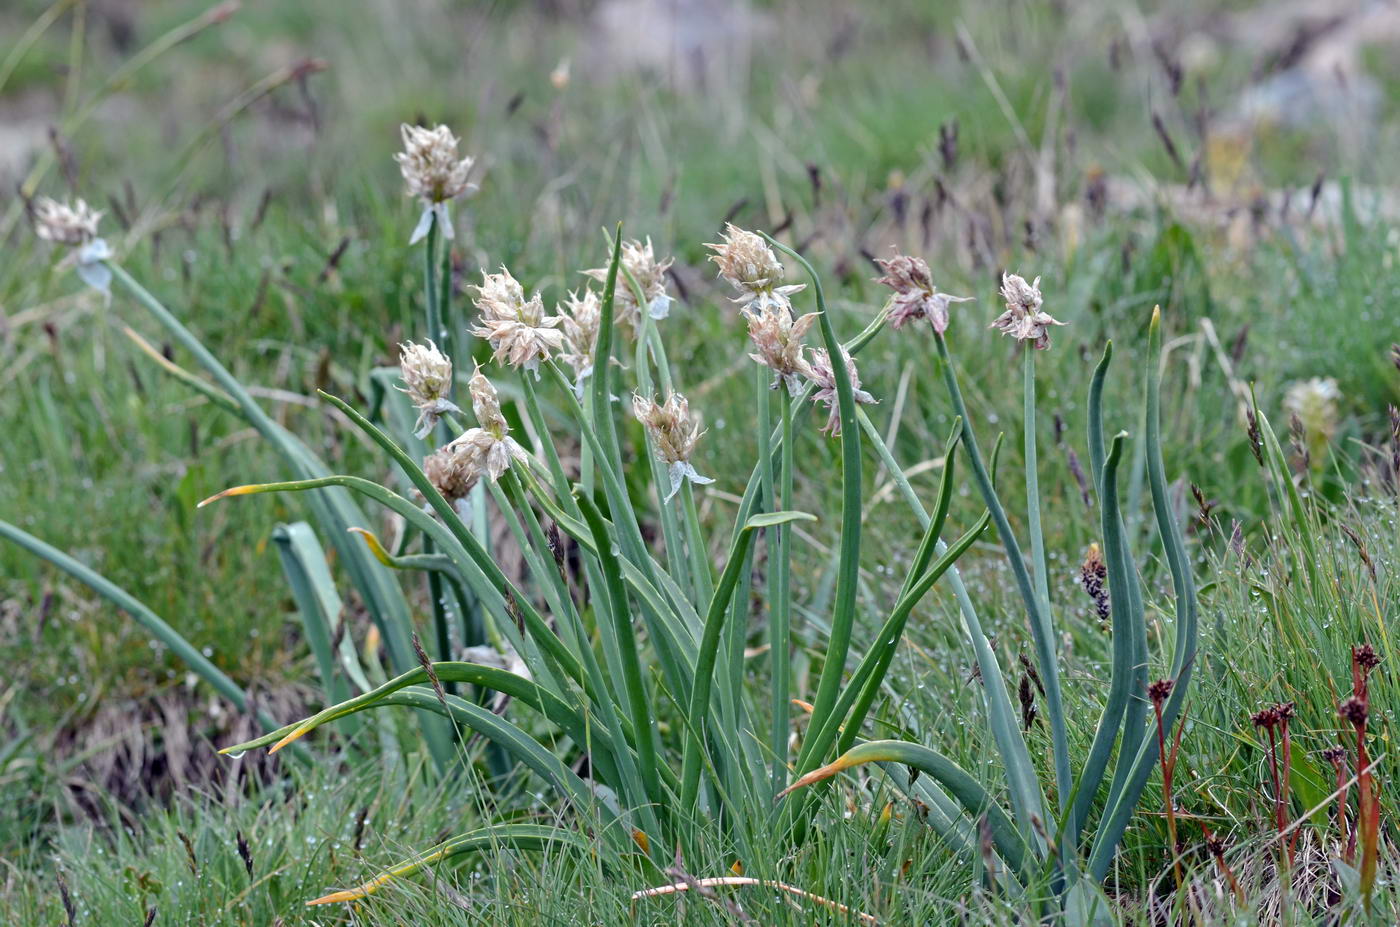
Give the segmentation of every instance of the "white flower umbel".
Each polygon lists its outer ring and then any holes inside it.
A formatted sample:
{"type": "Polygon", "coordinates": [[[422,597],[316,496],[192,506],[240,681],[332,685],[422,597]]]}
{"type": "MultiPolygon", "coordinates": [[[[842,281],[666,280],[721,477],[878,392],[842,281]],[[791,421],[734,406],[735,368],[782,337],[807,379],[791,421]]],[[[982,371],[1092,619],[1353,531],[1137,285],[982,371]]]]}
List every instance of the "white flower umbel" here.
{"type": "Polygon", "coordinates": [[[514,459],[525,463],[529,459],[527,453],[509,434],[509,426],[501,411],[496,390],[477,367],[468,385],[474,412],[480,427],[469,429],[448,445],[447,449],[463,456],[463,465],[474,478],[484,473],[493,481],[498,480],[514,459]]]}
{"type": "Polygon", "coordinates": [[[1032,283],[1017,275],[1003,273],[1000,291],[1007,308],[990,326],[1021,341],[1031,341],[1039,351],[1050,348],[1049,327],[1064,325],[1042,310],[1042,295],[1039,287],[1040,277],[1032,283]]]}
{"type": "Polygon", "coordinates": [[[471,157],[458,158],[458,140],[446,126],[438,125],[431,129],[404,124],[400,127],[405,150],[394,156],[406,184],[408,195],[417,197],[423,205],[423,211],[411,237],[410,244],[416,243],[426,236],[436,217],[443,235],[449,239],[455,237],[448,205],[455,198],[475,191],[478,187],[466,180],[474,163],[471,157]]]}
{"type": "Polygon", "coordinates": [[[538,294],[526,300],[522,286],[503,266],[499,274],[483,274],[482,283],[476,287],[477,295],[474,302],[481,314],[477,325],[470,330],[471,334],[486,339],[492,346],[496,360],[531,371],[538,377],[539,363],[565,347],[565,333],[559,329],[560,316],[546,316],[541,298],[538,294]]]}
{"type": "Polygon", "coordinates": [[[597,294],[586,287],[581,296],[576,292],[570,293],[567,301],[557,307],[557,316],[560,320],[568,351],[559,355],[575,372],[575,394],[582,398],[584,381],[592,372],[598,332],[601,324],[601,302],[597,294]]]}
{"type": "Polygon", "coordinates": [[[718,267],[720,276],[740,291],[741,295],[732,299],[747,314],[756,315],[773,305],[788,306],[791,295],[805,288],[805,284],[780,285],[786,271],[773,250],[761,236],[727,223],[721,243],[707,243],[705,247],[715,252],[710,258],[718,267]]]}
{"type": "Polygon", "coordinates": [[[401,345],[401,374],[404,384],[403,392],[407,393],[419,413],[415,428],[415,436],[421,439],[427,436],[445,413],[462,411],[449,398],[453,382],[453,369],[451,360],[430,340],[425,346],[411,342],[401,345]]]}
{"type": "Polygon", "coordinates": [[[959,297],[937,291],[933,284],[927,263],[922,258],[897,253],[889,260],[876,259],[876,264],[886,273],[875,281],[888,286],[895,292],[890,299],[889,322],[892,328],[898,330],[911,321],[927,318],[939,334],[946,332],[949,324],[949,304],[972,301],[974,297],[959,297]]]}
{"type": "MultiPolygon", "coordinates": [[[[618,321],[628,326],[635,337],[641,328],[641,313],[644,305],[649,318],[659,321],[668,317],[672,300],[666,289],[666,272],[674,262],[674,258],[656,259],[652,243],[649,237],[644,241],[630,240],[622,242],[620,257],[620,271],[616,286],[614,302],[618,321]],[[627,279],[628,275],[638,283],[644,302],[639,302],[637,294],[627,279]]],[[[608,274],[608,266],[583,270],[584,275],[605,284],[608,274]]]]}
{"type": "Polygon", "coordinates": [[[41,239],[70,246],[73,250],[62,260],[62,266],[73,266],[81,280],[109,297],[112,272],[105,262],[113,256],[110,246],[96,232],[102,213],[91,209],[82,199],[75,200],[71,206],[46,197],[35,200],[33,213],[36,233],[41,239]]]}
{"type": "Polygon", "coordinates": [[[808,330],[818,317],[818,313],[813,312],[794,319],[788,301],[782,296],[779,301],[767,305],[759,311],[748,313],[748,331],[756,352],[749,355],[753,360],[770,368],[775,374],[774,388],[785,384],[790,395],[796,395],[800,390],[802,377],[811,378],[811,371],[802,340],[808,330]]]}
{"type": "Polygon", "coordinates": [[[700,485],[712,483],[712,479],[699,474],[690,461],[699,438],[704,433],[697,417],[691,415],[687,400],[682,394],[672,392],[664,403],[657,403],[653,398],[633,395],[633,411],[636,418],[643,424],[659,458],[667,465],[670,488],[663,501],[668,502],[674,497],[685,481],[700,485]]]}

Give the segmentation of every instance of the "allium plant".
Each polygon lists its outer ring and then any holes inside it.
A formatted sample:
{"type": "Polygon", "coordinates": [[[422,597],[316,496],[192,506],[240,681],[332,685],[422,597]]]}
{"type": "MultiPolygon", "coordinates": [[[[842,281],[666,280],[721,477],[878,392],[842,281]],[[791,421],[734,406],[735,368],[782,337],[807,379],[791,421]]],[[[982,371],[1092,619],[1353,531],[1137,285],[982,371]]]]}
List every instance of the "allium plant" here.
{"type": "MultiPolygon", "coordinates": [[[[836,735],[837,721],[816,718],[790,793],[865,763],[903,763],[933,778],[951,796],[939,810],[947,831],[960,836],[968,853],[978,852],[969,835],[981,833],[991,845],[980,849],[997,857],[1018,891],[1038,890],[1048,872],[1052,896],[1043,900],[1045,915],[1078,923],[1106,915],[1106,901],[1096,894],[1163,748],[1158,731],[1171,731],[1189,688],[1197,641],[1196,595],[1182,532],[1173,513],[1160,448],[1160,312],[1155,309],[1150,324],[1145,390],[1145,458],[1158,531],[1173,580],[1176,615],[1170,675],[1151,688],[1143,594],[1120,513],[1118,475],[1127,433],[1104,440],[1102,393],[1111,357],[1110,343],[1093,375],[1089,392],[1088,455],[1100,504],[1102,539],[1093,554],[1103,559],[1109,592],[1095,598],[1112,620],[1113,656],[1109,689],[1089,752],[1072,773],[1062,698],[1060,663],[1041,527],[1036,455],[1035,353],[1050,346],[1046,327],[1062,324],[1043,310],[1040,285],[1009,274],[1002,278],[1006,311],[992,324],[1019,342],[1024,362],[1026,525],[1031,547],[1029,564],[984,462],[963,398],[948,342],[947,303],[928,311],[907,309],[936,291],[921,265],[896,258],[881,265],[895,294],[890,305],[906,321],[928,317],[945,385],[959,422],[961,446],[1003,546],[1032,634],[1052,740],[1051,794],[1033,761],[1013,713],[1011,691],[956,567],[949,574],[980,675],[988,725],[1004,770],[1009,813],[993,797],[997,786],[982,781],[930,746],[887,739],[853,746],[858,734],[849,728],[840,733],[841,756],[822,765],[821,754],[836,735]],[[1093,831],[1087,827],[1106,779],[1109,791],[1093,831]],[[1150,701],[1155,710],[1150,723],[1145,712],[1150,701]]],[[[917,514],[922,506],[863,409],[856,410],[863,429],[917,514]]]]}
{"type": "MultiPolygon", "coordinates": [[[[732,529],[701,524],[694,497],[708,469],[701,418],[674,381],[660,329],[667,265],[646,245],[613,234],[601,295],[572,296],[554,317],[506,271],[482,276],[473,333],[489,342],[497,366],[475,370],[467,383],[474,425],[458,405],[452,333],[442,325],[450,295],[445,202],[466,189],[454,137],[405,133],[418,155],[402,161],[410,193],[424,199],[426,345],[405,345],[400,369],[405,415],[378,423],[337,396],[321,395],[374,443],[414,488],[411,495],[362,477],[329,473],[301,442],[274,423],[188,330],[109,256],[88,260],[111,274],[217,382],[215,386],[162,358],[166,370],[257,427],[282,453],[294,479],[234,487],[208,499],[305,491],[385,637],[394,678],[368,678],[336,614],[305,617],[331,705],[321,712],[224,751],[285,748],[324,725],[375,708],[404,705],[434,718],[423,726],[428,749],[444,768],[464,759],[501,774],[526,768],[549,788],[503,793],[500,821],[448,841],[324,902],[357,900],[426,865],[487,847],[554,845],[598,853],[615,870],[659,877],[679,852],[691,863],[725,869],[800,844],[819,806],[808,791],[775,805],[774,799],[854,765],[875,761],[907,763],[928,775],[902,786],[930,809],[928,820],[958,853],[998,857],[1012,884],[1029,893],[1050,885],[1049,914],[1086,912],[1156,762],[1158,743],[1146,718],[1148,657],[1142,598],[1118,508],[1118,472],[1126,436],[1103,439],[1102,391],[1111,352],[1107,349],[1091,384],[1088,453],[1100,505],[1114,647],[1112,680],[1094,743],[1072,777],[1036,481],[1034,349],[1049,346],[1039,286],[1005,277],[1006,314],[996,325],[1019,341],[1024,358],[1029,567],[996,491],[961,394],[946,337],[954,298],[938,293],[923,262],[886,263],[896,298],[865,330],[841,342],[817,275],[801,256],[765,235],[729,226],[714,251],[720,275],[734,285],[752,343],[759,444],[732,529]],[[895,741],[863,742],[863,731],[916,605],[946,575],[983,682],[987,727],[1005,768],[1009,813],[991,797],[997,790],[927,746],[895,741]],[[822,405],[841,456],[835,585],[826,616],[829,631],[802,738],[794,737],[792,665],[791,523],[814,517],[795,510],[793,447],[806,416],[822,405]],[[862,389],[854,361],[898,312],[901,325],[927,319],[955,418],[938,492],[927,500],[913,491],[869,415],[876,397],[862,389]],[[1009,688],[955,563],[992,524],[1001,538],[1032,632],[1053,745],[1053,768],[1044,782],[1015,721],[1009,688]],[[924,531],[897,597],[868,636],[856,619],[861,549],[863,445],[869,445],[893,476],[924,531]],[[768,686],[745,685],[756,537],[766,534],[768,686]],[[968,462],[987,512],[951,543],[944,541],[959,454],[968,462]],[[489,502],[523,555],[524,576],[509,577],[490,548],[484,515],[489,502]],[[426,574],[433,631],[425,647],[396,575],[426,574]],[[392,512],[406,529],[392,551],[368,527],[355,497],[392,512]],[[492,378],[513,377],[528,438],[513,435],[492,378]],[[780,252],[800,265],[811,279],[812,311],[797,312],[780,252]],[[647,462],[624,458],[619,430],[639,429],[647,462]],[[1097,828],[1086,831],[1117,744],[1117,759],[1097,828]],[[636,350],[625,371],[619,322],[626,319],[636,350]],[[555,440],[581,448],[576,470],[566,469],[555,440]],[[555,825],[517,823],[521,812],[547,813],[555,825]],[[475,752],[463,731],[481,735],[491,749],[475,752]],[[661,544],[648,543],[644,527],[659,521],[661,544]],[[541,391],[563,415],[547,417],[541,391]]],[[[1156,722],[1170,731],[1188,688],[1196,641],[1195,589],[1167,494],[1158,433],[1160,319],[1153,313],[1144,442],[1154,509],[1176,588],[1176,643],[1156,722]]],[[[308,614],[335,594],[314,585],[315,543],[287,570],[308,614]]],[[[27,535],[0,524],[10,536],[100,589],[100,579],[27,535]]],[[[242,691],[222,677],[206,676],[232,699],[242,691]]]]}

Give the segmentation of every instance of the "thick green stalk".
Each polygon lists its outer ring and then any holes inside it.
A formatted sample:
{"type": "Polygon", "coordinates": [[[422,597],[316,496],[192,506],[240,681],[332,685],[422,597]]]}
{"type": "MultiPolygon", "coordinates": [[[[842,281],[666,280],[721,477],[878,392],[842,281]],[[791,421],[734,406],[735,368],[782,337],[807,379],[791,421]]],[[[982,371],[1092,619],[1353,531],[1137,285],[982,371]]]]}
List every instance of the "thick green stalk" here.
{"type": "Polygon", "coordinates": [[[651,711],[651,700],[645,687],[635,633],[630,618],[627,595],[622,582],[621,572],[602,514],[590,498],[578,494],[577,499],[580,510],[593,535],[605,582],[598,597],[602,609],[610,620],[621,657],[622,683],[635,735],[639,770],[646,793],[651,802],[659,803],[663,800],[658,770],[657,735],[651,711]]]}
{"type": "Polygon", "coordinates": [[[935,338],[945,381],[955,412],[963,420],[963,445],[967,452],[976,483],[995,524],[1029,617],[1046,698],[1046,713],[1051,725],[1057,788],[1061,807],[1067,806],[1072,780],[1070,773],[1054,632],[1047,614],[1042,611],[1020,548],[982,459],[944,337],[936,331],[935,338]]]}
{"type": "MultiPolygon", "coordinates": [[[[949,571],[949,580],[959,607],[966,636],[972,647],[980,676],[989,722],[1004,765],[1011,802],[1019,827],[1027,841],[1038,845],[1032,818],[1040,819],[1045,799],[1012,705],[1010,694],[994,650],[984,633],[974,604],[955,564],[949,571]]],[[[927,530],[931,520],[896,460],[863,409],[857,409],[862,428],[923,528],[927,530]]],[[[941,539],[936,542],[935,551],[941,557],[949,548],[941,539]]],[[[961,435],[961,419],[957,419],[957,433],[961,435]]]]}
{"type": "MultiPolygon", "coordinates": [[[[1171,731],[1187,695],[1197,647],[1198,622],[1195,586],[1181,530],[1171,510],[1160,441],[1160,310],[1155,310],[1148,330],[1146,443],[1147,471],[1159,531],[1172,575],[1176,602],[1175,637],[1171,676],[1175,684],[1162,712],[1162,726],[1171,731]]],[[[1095,881],[1102,881],[1113,860],[1118,844],[1152,772],[1158,756],[1158,745],[1155,738],[1145,737],[1131,761],[1125,787],[1115,800],[1111,797],[1100,824],[1089,862],[1089,877],[1095,881]]],[[[1129,756],[1120,756],[1120,765],[1128,760],[1129,756]]]]}
{"type": "MultiPolygon", "coordinates": [[[[790,525],[783,524],[769,530],[769,536],[774,542],[771,559],[770,610],[769,640],[771,664],[772,710],[772,729],[770,745],[773,752],[772,769],[772,785],[775,795],[786,781],[789,731],[791,604],[789,551],[790,525]]],[[[779,403],[781,408],[782,448],[780,471],[780,496],[775,498],[774,509],[791,508],[793,500],[793,440],[791,407],[782,397],[779,403]]]]}
{"type": "MultiPolygon", "coordinates": [[[[812,283],[822,338],[829,355],[836,387],[838,413],[841,429],[842,493],[839,552],[836,586],[828,645],[813,704],[811,725],[819,730],[832,712],[838,698],[852,637],[859,580],[862,504],[862,468],[859,431],[856,424],[854,395],[846,360],[827,309],[821,280],[809,262],[795,251],[764,234],[771,244],[797,261],[807,273],[812,283]]],[[[819,763],[821,758],[812,754],[808,741],[799,755],[798,771],[803,774],[819,763]]]]}

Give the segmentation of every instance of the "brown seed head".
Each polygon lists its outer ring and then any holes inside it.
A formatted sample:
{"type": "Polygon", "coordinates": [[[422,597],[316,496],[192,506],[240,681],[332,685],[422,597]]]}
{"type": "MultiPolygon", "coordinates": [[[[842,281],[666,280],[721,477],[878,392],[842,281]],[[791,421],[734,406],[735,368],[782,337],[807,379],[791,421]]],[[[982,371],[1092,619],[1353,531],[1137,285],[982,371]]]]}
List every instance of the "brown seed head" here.
{"type": "Polygon", "coordinates": [[[1353,647],[1353,661],[1359,666],[1369,672],[1381,663],[1381,658],[1369,643],[1364,643],[1358,647],[1353,647]]]}
{"type": "Polygon", "coordinates": [[[1296,716],[1295,703],[1291,701],[1277,703],[1273,709],[1277,716],[1281,722],[1286,722],[1292,719],[1296,716]]]}
{"type": "Polygon", "coordinates": [[[1338,714],[1345,721],[1358,728],[1364,727],[1368,717],[1368,706],[1366,700],[1353,696],[1343,701],[1338,708],[1338,714]]]}
{"type": "Polygon", "coordinates": [[[1277,712],[1272,706],[1261,710],[1251,715],[1251,720],[1255,727],[1260,728],[1272,729],[1278,723],[1279,719],[1277,712]]]}
{"type": "Polygon", "coordinates": [[[1175,684],[1174,680],[1170,679],[1160,679],[1150,684],[1147,690],[1149,699],[1155,707],[1160,707],[1170,696],[1175,684]]]}
{"type": "Polygon", "coordinates": [[[1346,755],[1345,749],[1339,746],[1334,746],[1321,751],[1320,755],[1323,760],[1330,763],[1336,768],[1340,767],[1346,755]]]}

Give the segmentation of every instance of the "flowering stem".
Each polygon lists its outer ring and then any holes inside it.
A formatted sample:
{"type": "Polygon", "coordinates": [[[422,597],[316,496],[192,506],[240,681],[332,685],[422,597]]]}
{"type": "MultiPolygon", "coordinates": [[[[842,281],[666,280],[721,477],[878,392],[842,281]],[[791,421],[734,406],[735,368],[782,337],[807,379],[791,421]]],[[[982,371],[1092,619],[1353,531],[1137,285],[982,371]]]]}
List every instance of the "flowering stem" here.
{"type": "Polygon", "coordinates": [[[1045,548],[1041,524],[1040,499],[1038,488],[1038,477],[1036,431],[1036,410],[1035,349],[1026,343],[1023,347],[1024,363],[1024,456],[1028,513],[1028,524],[1032,548],[1035,589],[1043,615],[1049,616],[1050,608],[1045,548]]]}
{"type": "MultiPolygon", "coordinates": [[[[770,553],[771,566],[769,643],[772,672],[772,734],[770,744],[773,751],[772,781],[775,795],[784,786],[787,774],[787,757],[790,675],[789,647],[791,634],[789,552],[789,525],[785,523],[770,530],[770,540],[776,541],[770,553]]],[[[782,437],[780,475],[780,497],[773,499],[772,509],[777,512],[791,507],[793,490],[793,436],[791,406],[785,395],[778,400],[781,411],[782,437]]]]}
{"type": "Polygon", "coordinates": [[[1062,812],[1067,804],[1072,781],[1069,766],[1067,741],[1063,715],[1057,657],[1049,615],[1042,611],[1019,546],[981,456],[943,334],[934,332],[946,386],[957,415],[962,419],[963,441],[975,479],[1001,539],[1029,617],[1046,697],[1046,705],[1051,727],[1058,797],[1062,812]]]}
{"type": "Polygon", "coordinates": [[[1183,875],[1181,860],[1181,849],[1178,838],[1173,795],[1173,777],[1175,762],[1175,750],[1169,755],[1165,742],[1165,732],[1162,711],[1162,699],[1154,699],[1153,704],[1156,721],[1159,759],[1162,773],[1163,797],[1175,879],[1178,890],[1182,887],[1183,875]]]}

